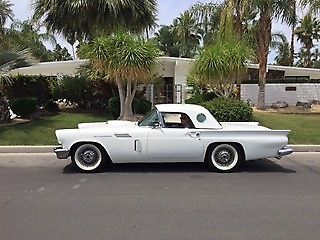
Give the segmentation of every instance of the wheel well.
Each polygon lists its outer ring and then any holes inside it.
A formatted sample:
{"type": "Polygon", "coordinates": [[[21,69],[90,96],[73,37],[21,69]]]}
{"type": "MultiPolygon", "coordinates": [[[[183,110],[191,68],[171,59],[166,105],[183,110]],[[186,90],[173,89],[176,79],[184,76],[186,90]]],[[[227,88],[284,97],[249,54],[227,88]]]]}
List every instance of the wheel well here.
{"type": "Polygon", "coordinates": [[[205,162],[208,157],[209,150],[216,147],[217,146],[221,144],[228,144],[232,145],[238,149],[242,155],[243,160],[245,160],[246,156],[245,157],[245,152],[243,147],[240,143],[234,142],[213,142],[215,143],[210,143],[207,148],[206,151],[205,158],[205,162]]]}
{"type": "Polygon", "coordinates": [[[94,142],[78,142],[74,144],[73,144],[70,149],[70,156],[72,156],[75,152],[78,147],[84,144],[92,144],[99,148],[104,156],[106,157],[108,161],[111,161],[111,159],[107,151],[100,143],[94,142]]]}

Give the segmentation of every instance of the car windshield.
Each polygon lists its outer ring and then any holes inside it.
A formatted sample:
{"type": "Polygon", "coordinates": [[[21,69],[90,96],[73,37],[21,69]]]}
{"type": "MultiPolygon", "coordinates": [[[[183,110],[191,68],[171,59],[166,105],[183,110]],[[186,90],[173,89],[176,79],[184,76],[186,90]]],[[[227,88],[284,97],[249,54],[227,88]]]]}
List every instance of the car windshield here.
{"type": "Polygon", "coordinates": [[[143,119],[139,121],[138,125],[141,126],[154,126],[155,123],[159,123],[160,121],[159,122],[159,117],[156,109],[154,109],[152,110],[146,114],[144,118],[143,119]]]}

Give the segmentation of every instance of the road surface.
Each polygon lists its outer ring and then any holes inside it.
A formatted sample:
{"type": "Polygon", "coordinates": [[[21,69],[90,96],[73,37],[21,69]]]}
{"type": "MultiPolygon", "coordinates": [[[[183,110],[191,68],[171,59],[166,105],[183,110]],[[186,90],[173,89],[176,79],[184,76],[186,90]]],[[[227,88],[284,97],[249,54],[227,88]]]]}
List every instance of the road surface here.
{"type": "Polygon", "coordinates": [[[164,239],[207,239],[239,239],[243,240],[280,239],[297,240],[320,239],[320,153],[296,153],[280,160],[270,159],[248,162],[236,173],[225,174],[209,172],[203,164],[125,164],[113,166],[104,172],[95,174],[86,174],[76,173],[69,160],[57,160],[53,154],[0,154],[0,240],[30,239],[34,240],[69,239],[81,240],[96,239],[135,239],[139,240],[164,239]]]}

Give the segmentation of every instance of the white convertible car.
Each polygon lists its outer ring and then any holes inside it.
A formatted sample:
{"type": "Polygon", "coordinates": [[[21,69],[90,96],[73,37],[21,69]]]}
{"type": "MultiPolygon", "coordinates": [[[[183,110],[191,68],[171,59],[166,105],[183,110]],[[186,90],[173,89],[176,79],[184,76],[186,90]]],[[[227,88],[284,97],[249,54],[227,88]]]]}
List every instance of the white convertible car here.
{"type": "Polygon", "coordinates": [[[219,122],[212,116],[208,110],[200,106],[185,104],[163,104],[155,106],[140,122],[134,122],[114,120],[106,122],[92,123],[82,123],[78,125],[78,129],[68,129],[56,130],[57,141],[62,145],[54,150],[58,159],[65,159],[71,156],[71,160],[77,168],[85,172],[95,171],[100,168],[108,161],[115,163],[160,162],[206,162],[211,169],[226,172],[234,170],[245,160],[249,160],[273,157],[279,158],[292,153],[292,149],[287,147],[289,130],[272,130],[265,127],[259,126],[257,122],[219,122]]]}

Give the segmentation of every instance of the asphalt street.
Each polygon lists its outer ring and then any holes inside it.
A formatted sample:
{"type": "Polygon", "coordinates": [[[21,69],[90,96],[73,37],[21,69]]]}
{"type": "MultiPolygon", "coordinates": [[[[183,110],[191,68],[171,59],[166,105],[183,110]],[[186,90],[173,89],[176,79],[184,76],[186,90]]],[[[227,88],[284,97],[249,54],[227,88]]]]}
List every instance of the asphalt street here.
{"type": "Polygon", "coordinates": [[[69,160],[57,160],[53,154],[16,154],[2,153],[0,157],[0,240],[11,240],[30,239],[34,240],[69,239],[84,240],[93,239],[135,239],[139,240],[162,239],[224,239],[258,240],[263,239],[320,240],[320,153],[296,153],[280,160],[266,159],[248,162],[236,173],[225,174],[209,172],[203,164],[124,164],[112,166],[104,172],[93,174],[76,173],[69,160]]]}

